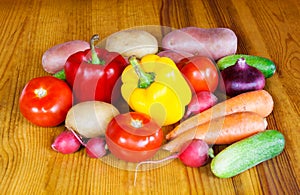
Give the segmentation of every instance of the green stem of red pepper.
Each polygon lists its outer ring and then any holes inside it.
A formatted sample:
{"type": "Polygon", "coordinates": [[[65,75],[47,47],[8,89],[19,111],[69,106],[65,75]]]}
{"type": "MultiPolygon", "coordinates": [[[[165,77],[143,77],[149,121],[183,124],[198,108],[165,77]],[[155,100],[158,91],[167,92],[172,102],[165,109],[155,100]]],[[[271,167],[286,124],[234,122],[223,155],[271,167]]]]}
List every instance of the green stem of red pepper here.
{"type": "Polygon", "coordinates": [[[146,88],[148,87],[154,82],[155,78],[155,73],[153,72],[146,72],[143,70],[135,56],[132,56],[128,58],[130,63],[133,67],[139,79],[138,82],[138,88],[146,88]]]}
{"type": "Polygon", "coordinates": [[[99,40],[99,36],[100,35],[96,34],[94,35],[93,35],[90,41],[91,56],[92,58],[91,63],[94,64],[101,64],[101,62],[96,52],[95,47],[95,41],[99,40]]]}
{"type": "MultiPolygon", "coordinates": [[[[92,58],[89,62],[89,63],[99,65],[105,65],[105,61],[100,59],[99,58],[96,51],[95,46],[95,41],[98,41],[99,40],[99,36],[100,35],[97,34],[93,35],[90,41],[90,45],[91,57],[92,58]]],[[[66,76],[65,71],[64,69],[54,74],[53,76],[62,80],[66,80],[66,76]]]]}

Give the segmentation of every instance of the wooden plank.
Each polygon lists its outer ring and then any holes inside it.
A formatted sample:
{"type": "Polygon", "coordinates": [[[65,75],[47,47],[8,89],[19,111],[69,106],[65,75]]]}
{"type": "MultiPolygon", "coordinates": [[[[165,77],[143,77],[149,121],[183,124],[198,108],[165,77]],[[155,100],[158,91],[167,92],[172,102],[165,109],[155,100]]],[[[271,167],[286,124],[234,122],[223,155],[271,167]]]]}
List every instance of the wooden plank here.
{"type": "MultiPolygon", "coordinates": [[[[299,32],[300,6],[297,0],[278,1],[264,0],[247,1],[243,0],[213,1],[192,0],[184,1],[179,0],[147,1],[138,0],[116,1],[86,1],[54,0],[50,1],[30,0],[2,0],[0,4],[0,122],[0,194],[142,194],[300,194],[300,153],[298,152],[300,135],[300,108],[300,81],[299,61],[300,57],[299,32]],[[98,159],[92,159],[86,156],[84,149],[74,154],[64,155],[54,152],[50,147],[53,140],[64,129],[63,125],[53,128],[43,128],[30,124],[19,112],[19,96],[25,84],[32,78],[49,74],[42,69],[41,58],[45,51],[56,44],[77,39],[88,41],[91,36],[97,33],[104,39],[112,33],[129,28],[145,25],[160,25],[176,28],[195,26],[206,28],[225,27],[231,28],[238,35],[238,52],[267,57],[276,62],[277,70],[275,75],[267,80],[266,90],[273,96],[275,104],[273,113],[267,118],[270,129],[277,129],[285,135],[286,145],[284,152],[277,157],[261,164],[233,178],[227,179],[216,178],[211,172],[209,164],[199,168],[187,168],[177,159],[157,168],[145,171],[139,171],[136,186],[133,185],[135,174],[132,170],[134,165],[122,162],[106,163],[98,159]]],[[[226,146],[213,146],[216,153],[226,146]]]]}

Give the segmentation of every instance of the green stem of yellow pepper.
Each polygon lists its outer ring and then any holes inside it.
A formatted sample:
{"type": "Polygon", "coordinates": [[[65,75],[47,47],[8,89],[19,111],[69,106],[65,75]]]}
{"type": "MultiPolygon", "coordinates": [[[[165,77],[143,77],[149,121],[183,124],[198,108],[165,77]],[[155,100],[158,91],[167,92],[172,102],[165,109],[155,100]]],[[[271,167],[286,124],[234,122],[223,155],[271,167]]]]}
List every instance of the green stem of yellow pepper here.
{"type": "Polygon", "coordinates": [[[146,88],[148,87],[154,82],[155,78],[155,73],[153,72],[146,72],[143,70],[135,56],[132,56],[128,58],[130,63],[133,67],[139,79],[138,82],[138,88],[146,88]]]}

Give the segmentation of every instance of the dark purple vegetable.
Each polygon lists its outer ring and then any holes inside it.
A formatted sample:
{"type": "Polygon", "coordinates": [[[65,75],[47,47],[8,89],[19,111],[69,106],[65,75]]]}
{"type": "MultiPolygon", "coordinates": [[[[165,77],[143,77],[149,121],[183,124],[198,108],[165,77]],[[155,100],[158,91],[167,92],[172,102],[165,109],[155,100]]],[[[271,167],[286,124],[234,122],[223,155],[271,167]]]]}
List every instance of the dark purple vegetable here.
{"type": "Polygon", "coordinates": [[[260,71],[256,68],[248,65],[243,57],[238,59],[235,65],[225,68],[221,73],[222,78],[224,82],[226,93],[227,95],[232,97],[245,92],[263,89],[265,85],[265,78],[261,71],[260,71]]]}
{"type": "Polygon", "coordinates": [[[191,100],[187,107],[187,109],[185,113],[184,118],[185,119],[192,115],[198,114],[198,113],[202,112],[211,107],[217,103],[218,99],[214,94],[208,91],[201,91],[193,95],[191,100]]]}

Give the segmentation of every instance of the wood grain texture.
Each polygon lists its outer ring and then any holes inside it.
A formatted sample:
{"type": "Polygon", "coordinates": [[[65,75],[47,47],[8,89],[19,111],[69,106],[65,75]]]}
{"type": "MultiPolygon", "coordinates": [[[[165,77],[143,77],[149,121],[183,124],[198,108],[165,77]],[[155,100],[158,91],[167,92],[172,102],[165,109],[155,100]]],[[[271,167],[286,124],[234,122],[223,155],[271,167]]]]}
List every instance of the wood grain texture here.
{"type": "MultiPolygon", "coordinates": [[[[255,0],[251,1],[241,0],[214,0],[210,1],[198,0],[161,0],[146,1],[138,0],[116,1],[72,0],[17,0],[13,1],[4,0],[0,2],[0,109],[0,194],[142,194],[300,194],[300,141],[300,73],[299,69],[300,59],[300,3],[296,0],[277,1],[267,0],[255,0]],[[269,129],[276,129],[282,132],[287,140],[284,152],[277,157],[261,164],[235,177],[228,179],[218,179],[211,173],[209,164],[198,169],[185,167],[177,160],[155,169],[138,172],[137,185],[133,186],[134,172],[116,168],[99,160],[88,158],[83,150],[71,155],[62,155],[51,150],[51,144],[56,135],[65,130],[63,126],[52,128],[43,128],[35,126],[26,121],[19,111],[19,96],[25,84],[32,78],[48,74],[42,69],[41,57],[46,50],[56,44],[76,39],[89,40],[92,34],[98,33],[103,39],[114,32],[141,25],[160,25],[176,28],[195,26],[206,28],[225,27],[231,28],[238,35],[238,52],[267,57],[276,63],[277,73],[267,81],[266,88],[274,98],[275,105],[273,113],[268,117],[269,129]]],[[[225,146],[214,146],[215,152],[222,150],[225,146]]]]}

